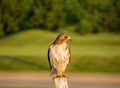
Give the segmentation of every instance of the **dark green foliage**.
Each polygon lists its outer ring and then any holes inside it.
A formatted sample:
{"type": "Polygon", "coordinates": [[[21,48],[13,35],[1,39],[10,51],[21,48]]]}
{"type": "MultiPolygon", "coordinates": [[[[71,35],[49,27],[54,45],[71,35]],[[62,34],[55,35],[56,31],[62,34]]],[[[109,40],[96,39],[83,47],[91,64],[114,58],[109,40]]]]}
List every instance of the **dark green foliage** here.
{"type": "Polygon", "coordinates": [[[56,31],[60,29],[60,28],[64,28],[68,26],[73,26],[75,30],[74,29],[75,33],[77,31],[79,34],[96,33],[104,31],[107,32],[120,32],[120,1],[118,0],[102,0],[98,1],[94,0],[0,0],[0,36],[7,35],[21,30],[35,28],[40,28],[46,30],[52,30],[56,31]]]}
{"type": "Polygon", "coordinates": [[[85,19],[82,19],[79,24],[76,30],[77,32],[83,34],[83,35],[89,33],[91,33],[93,29],[93,27],[92,23],[85,19]]]}
{"type": "MultiPolygon", "coordinates": [[[[19,31],[22,26],[23,25],[20,25],[23,21],[26,16],[26,15],[29,10],[29,8],[31,4],[31,2],[30,2],[31,0],[1,0],[0,3],[1,1],[0,6],[0,29],[2,33],[3,31],[5,35],[8,35],[15,32],[19,31]]],[[[24,24],[23,22],[22,24],[24,24]]]]}

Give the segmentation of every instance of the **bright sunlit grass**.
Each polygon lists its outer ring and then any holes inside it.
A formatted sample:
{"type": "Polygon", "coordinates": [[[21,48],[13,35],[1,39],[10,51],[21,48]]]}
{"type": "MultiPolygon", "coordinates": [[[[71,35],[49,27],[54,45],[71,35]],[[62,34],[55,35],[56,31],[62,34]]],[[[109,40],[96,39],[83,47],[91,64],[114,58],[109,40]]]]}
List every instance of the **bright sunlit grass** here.
{"type": "MultiPolygon", "coordinates": [[[[39,30],[28,30],[30,31],[26,31],[20,32],[16,34],[5,37],[0,39],[0,71],[49,71],[49,66],[47,60],[47,51],[48,47],[54,40],[59,33],[56,33],[39,30]]],[[[70,65],[69,66],[68,71],[73,72],[98,72],[120,72],[119,66],[120,64],[120,35],[110,34],[98,34],[82,36],[72,33],[69,32],[68,34],[72,37],[72,41],[70,42],[68,42],[71,47],[72,56],[72,60],[70,65]]]]}

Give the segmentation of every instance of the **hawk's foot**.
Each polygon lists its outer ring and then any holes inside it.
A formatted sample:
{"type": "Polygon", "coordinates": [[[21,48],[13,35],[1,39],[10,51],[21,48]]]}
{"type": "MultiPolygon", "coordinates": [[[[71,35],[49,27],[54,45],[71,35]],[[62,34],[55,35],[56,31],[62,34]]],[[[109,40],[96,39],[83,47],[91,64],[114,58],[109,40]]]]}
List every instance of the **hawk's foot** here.
{"type": "Polygon", "coordinates": [[[64,75],[63,73],[62,77],[66,77],[65,73],[64,75]]]}
{"type": "Polygon", "coordinates": [[[67,77],[65,73],[62,73],[62,77],[67,77]]]}
{"type": "Polygon", "coordinates": [[[64,74],[64,76],[62,75],[57,75],[53,77],[53,79],[57,78],[66,77],[64,74]]]}

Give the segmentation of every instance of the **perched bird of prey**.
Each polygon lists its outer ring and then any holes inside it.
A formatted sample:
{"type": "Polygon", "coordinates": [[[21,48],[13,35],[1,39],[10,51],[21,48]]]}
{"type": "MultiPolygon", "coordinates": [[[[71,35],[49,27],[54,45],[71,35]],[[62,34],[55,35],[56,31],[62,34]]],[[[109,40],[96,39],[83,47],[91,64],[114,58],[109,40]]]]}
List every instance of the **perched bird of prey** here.
{"type": "Polygon", "coordinates": [[[65,73],[66,68],[70,61],[71,51],[70,53],[70,48],[68,44],[66,42],[72,38],[68,35],[64,34],[59,34],[61,35],[58,35],[54,42],[49,46],[48,53],[48,59],[51,71],[51,73],[53,76],[53,78],[60,77],[65,77],[64,71],[65,73]]]}

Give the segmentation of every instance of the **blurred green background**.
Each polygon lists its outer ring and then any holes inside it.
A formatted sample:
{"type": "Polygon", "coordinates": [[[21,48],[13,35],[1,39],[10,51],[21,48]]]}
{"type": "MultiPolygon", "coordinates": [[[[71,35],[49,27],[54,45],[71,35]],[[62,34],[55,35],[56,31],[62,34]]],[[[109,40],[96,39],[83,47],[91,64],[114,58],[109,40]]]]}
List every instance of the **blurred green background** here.
{"type": "Polygon", "coordinates": [[[120,73],[120,0],[64,0],[0,0],[0,72],[6,71],[11,72],[26,72],[30,71],[37,72],[49,72],[49,67],[47,59],[47,50],[49,46],[54,40],[58,34],[63,32],[69,34],[72,38],[73,41],[67,43],[71,46],[72,60],[67,70],[69,72],[92,72],[115,73],[120,73]]]}

